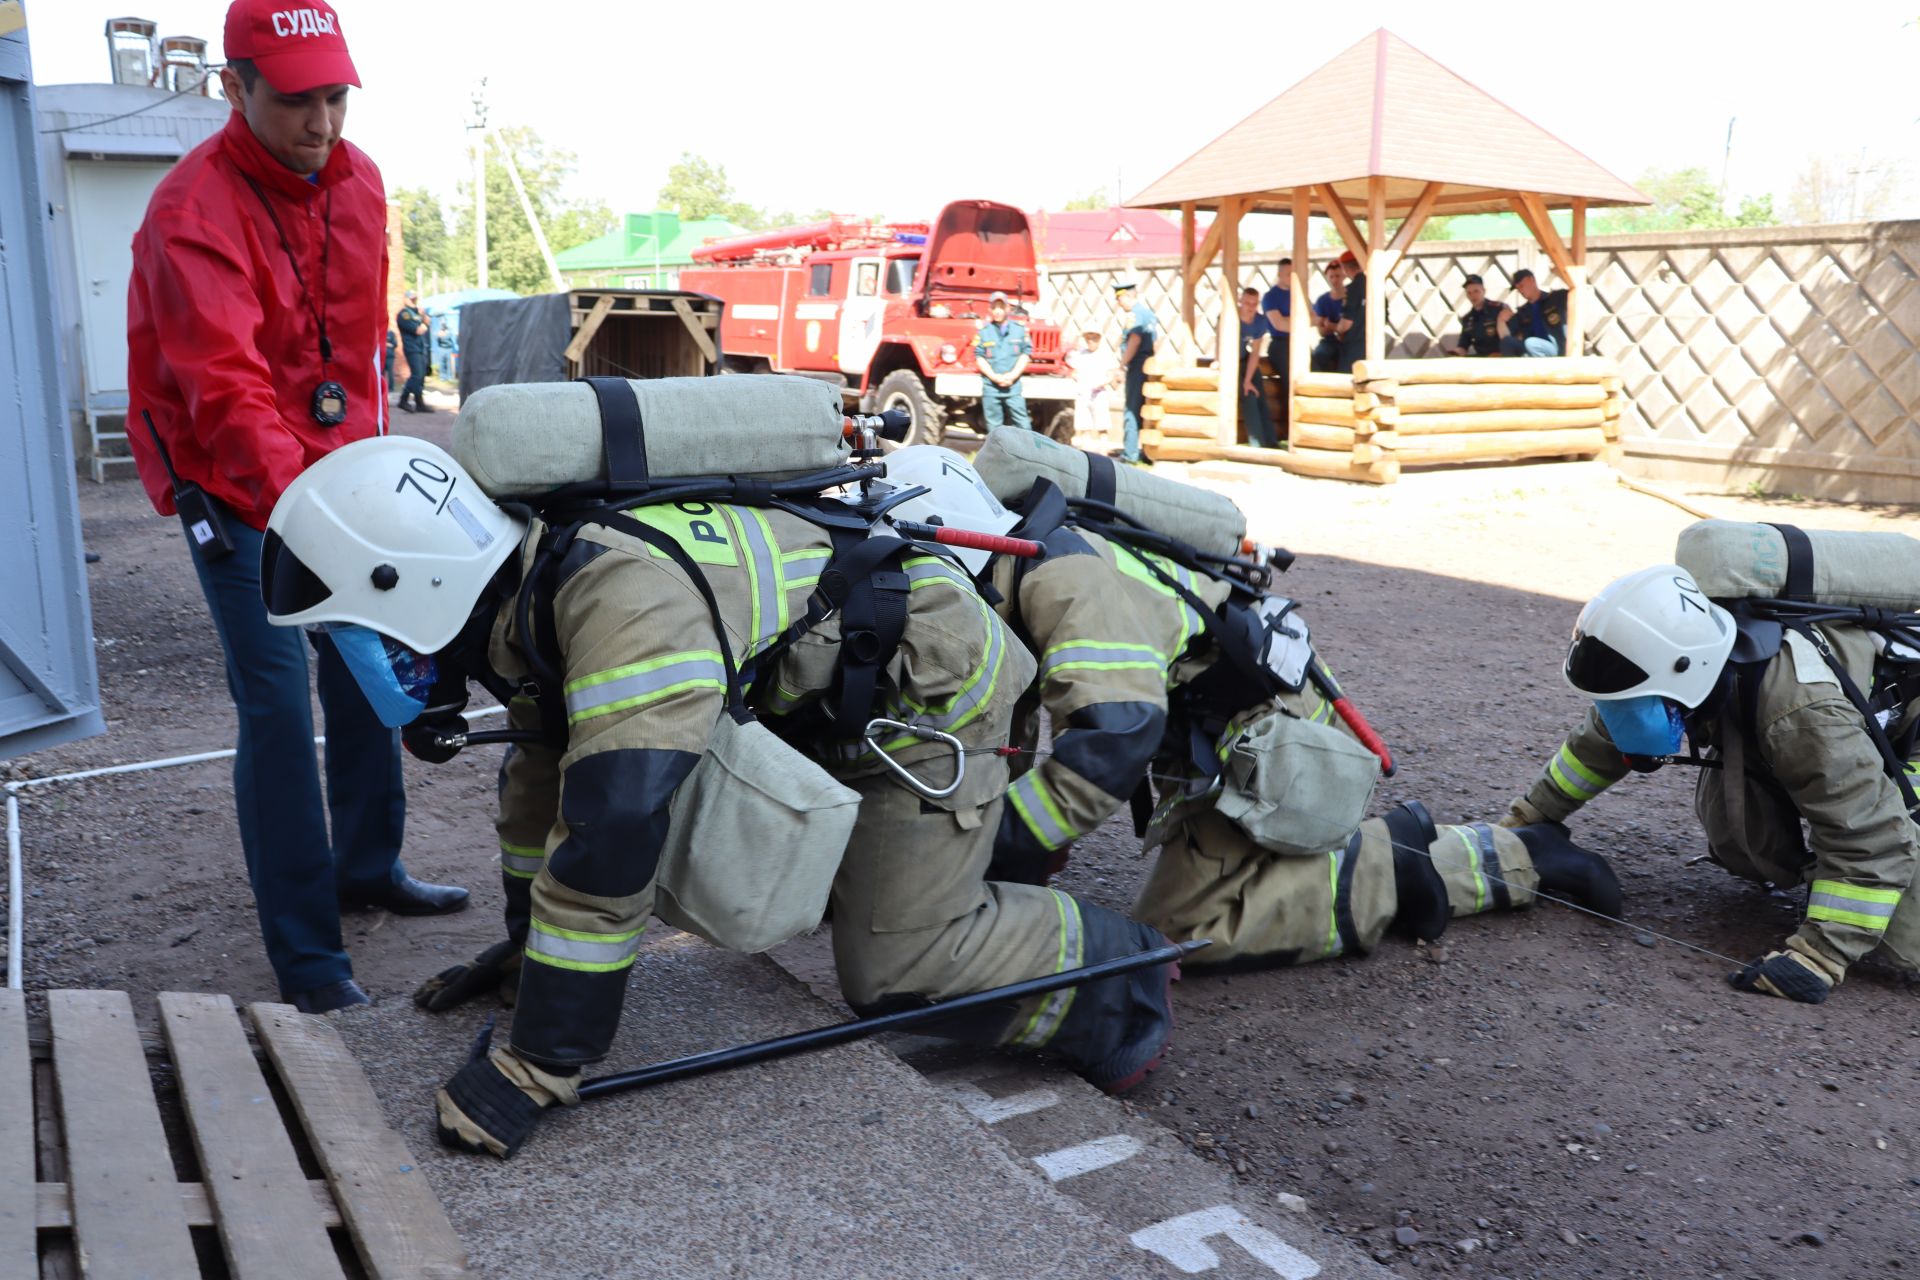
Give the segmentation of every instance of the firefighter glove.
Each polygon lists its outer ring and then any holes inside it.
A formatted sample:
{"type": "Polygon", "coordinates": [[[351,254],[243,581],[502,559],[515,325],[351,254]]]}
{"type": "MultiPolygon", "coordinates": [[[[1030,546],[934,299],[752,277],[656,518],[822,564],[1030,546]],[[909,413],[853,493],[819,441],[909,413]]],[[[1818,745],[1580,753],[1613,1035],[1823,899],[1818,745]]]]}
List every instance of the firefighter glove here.
{"type": "Polygon", "coordinates": [[[1506,814],[1499,819],[1497,825],[1511,829],[1547,822],[1549,818],[1528,801],[1525,797],[1521,796],[1512,801],[1506,814]]]}
{"type": "Polygon", "coordinates": [[[523,953],[522,945],[509,939],[492,945],[472,960],[445,969],[424,981],[415,991],[413,998],[416,1005],[431,1012],[443,1012],[489,992],[496,992],[504,1003],[512,1005],[515,999],[523,953]]]}
{"type": "Polygon", "coordinates": [[[577,1103],[579,1075],[558,1076],[518,1057],[510,1048],[502,1048],[466,1064],[435,1095],[438,1137],[444,1146],[477,1154],[484,1152],[503,1159],[511,1157],[529,1137],[546,1107],[577,1103]]]}
{"type": "Polygon", "coordinates": [[[1833,979],[1805,955],[1793,950],[1775,951],[1729,975],[1729,981],[1736,989],[1784,997],[1801,1003],[1818,1004],[1826,1000],[1833,986],[1833,979]]]}

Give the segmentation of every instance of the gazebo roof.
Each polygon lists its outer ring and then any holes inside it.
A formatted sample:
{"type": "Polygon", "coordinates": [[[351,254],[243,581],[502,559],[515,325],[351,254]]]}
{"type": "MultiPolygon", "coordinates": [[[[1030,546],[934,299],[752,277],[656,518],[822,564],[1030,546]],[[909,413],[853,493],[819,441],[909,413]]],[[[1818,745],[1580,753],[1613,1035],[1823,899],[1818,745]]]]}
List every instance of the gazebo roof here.
{"type": "Polygon", "coordinates": [[[1313,186],[1312,213],[1326,213],[1328,187],[1351,214],[1364,215],[1370,177],[1385,177],[1387,211],[1404,215],[1431,182],[1442,184],[1430,212],[1439,215],[1509,209],[1509,192],[1535,193],[1548,208],[1567,207],[1577,198],[1592,206],[1648,204],[1648,198],[1597,163],[1391,33],[1380,28],[1271,101],[1126,202],[1132,207],[1174,208],[1191,201],[1197,208],[1217,210],[1227,198],[1252,198],[1251,211],[1290,212],[1292,187],[1313,186]]]}

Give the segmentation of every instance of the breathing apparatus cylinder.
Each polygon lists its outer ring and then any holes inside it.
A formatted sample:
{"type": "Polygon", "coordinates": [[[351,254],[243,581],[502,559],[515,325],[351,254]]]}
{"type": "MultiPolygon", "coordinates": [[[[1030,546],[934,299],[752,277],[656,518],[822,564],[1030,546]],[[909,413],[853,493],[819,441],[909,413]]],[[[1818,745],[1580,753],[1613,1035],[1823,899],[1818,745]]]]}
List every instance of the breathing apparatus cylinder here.
{"type": "MultiPolygon", "coordinates": [[[[853,443],[845,436],[840,391],[820,380],[795,376],[747,375],[629,380],[640,411],[648,474],[655,479],[716,475],[747,475],[772,479],[797,476],[849,465],[853,443]]],[[[607,473],[599,401],[592,387],[578,381],[495,385],[468,397],[453,428],[451,453],[490,497],[542,494],[563,485],[605,480],[607,473]]]]}
{"type": "MultiPolygon", "coordinates": [[[[1240,553],[1246,530],[1245,516],[1233,502],[1220,495],[1159,476],[1139,468],[1121,466],[1116,469],[1113,504],[1131,518],[1211,554],[1234,557],[1240,553]]],[[[1037,478],[1052,481],[1070,498],[1086,497],[1091,454],[1056,442],[1036,432],[1017,428],[994,429],[973,459],[974,468],[1001,502],[1012,504],[1024,498],[1037,478]]]]}
{"type": "MultiPolygon", "coordinates": [[[[1920,539],[1898,533],[1832,531],[1804,529],[1812,555],[1811,603],[1840,606],[1868,606],[1907,611],[1920,609],[1920,539]]],[[[1689,526],[1679,534],[1676,559],[1710,599],[1787,598],[1789,561],[1787,537],[1774,525],[1708,519],[1689,526]]]]}

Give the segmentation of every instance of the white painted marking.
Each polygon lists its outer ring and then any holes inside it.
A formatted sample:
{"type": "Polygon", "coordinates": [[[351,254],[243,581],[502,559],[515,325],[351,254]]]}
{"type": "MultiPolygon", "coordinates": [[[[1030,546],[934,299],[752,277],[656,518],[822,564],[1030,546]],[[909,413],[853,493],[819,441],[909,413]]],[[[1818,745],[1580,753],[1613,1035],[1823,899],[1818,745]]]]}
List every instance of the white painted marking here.
{"type": "Polygon", "coordinates": [[[729,309],[734,319],[743,320],[776,320],[779,315],[779,308],[772,304],[732,304],[729,309]]]}
{"type": "Polygon", "coordinates": [[[945,1086],[945,1092],[977,1119],[987,1124],[995,1124],[1007,1119],[1039,1111],[1057,1105],[1061,1101],[1058,1093],[1050,1089],[1033,1089],[996,1099],[970,1083],[958,1082],[945,1086]]]}
{"type": "Polygon", "coordinates": [[[1143,1143],[1130,1135],[1111,1135],[1037,1156],[1031,1157],[1051,1181],[1058,1182],[1119,1163],[1132,1157],[1143,1149],[1143,1143]]]}
{"type": "Polygon", "coordinates": [[[1285,1243],[1271,1232],[1252,1223],[1241,1211],[1230,1205],[1220,1205],[1157,1223],[1132,1234],[1129,1239],[1137,1248],[1157,1254],[1188,1274],[1202,1273],[1220,1266],[1221,1258],[1205,1241],[1214,1236],[1225,1236],[1285,1280],[1306,1280],[1322,1271],[1318,1263],[1285,1243]]]}
{"type": "Polygon", "coordinates": [[[834,318],[837,311],[837,303],[802,303],[795,306],[794,315],[797,320],[821,320],[834,318]]]}

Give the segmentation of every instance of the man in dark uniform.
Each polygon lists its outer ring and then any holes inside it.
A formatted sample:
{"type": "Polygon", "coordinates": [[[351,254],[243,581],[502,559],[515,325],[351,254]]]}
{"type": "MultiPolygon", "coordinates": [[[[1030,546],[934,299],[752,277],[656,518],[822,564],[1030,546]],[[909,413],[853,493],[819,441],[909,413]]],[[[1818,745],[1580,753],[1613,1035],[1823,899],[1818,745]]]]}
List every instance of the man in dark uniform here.
{"type": "Polygon", "coordinates": [[[1566,354],[1566,336],[1565,325],[1568,307],[1568,290],[1561,289],[1548,292],[1541,290],[1532,270],[1520,269],[1513,277],[1514,286],[1524,299],[1523,305],[1499,323],[1502,351],[1509,356],[1552,357],[1566,354]]]}
{"type": "Polygon", "coordinates": [[[401,336],[401,345],[409,370],[409,374],[397,406],[407,412],[431,412],[422,399],[424,380],[430,362],[429,323],[427,315],[418,305],[417,291],[408,290],[405,295],[405,304],[396,314],[396,326],[401,336]]]}
{"type": "Polygon", "coordinates": [[[1465,290],[1470,309],[1461,317],[1462,330],[1460,342],[1448,350],[1448,355],[1494,357],[1502,354],[1499,324],[1510,310],[1505,304],[1487,299],[1482,277],[1476,274],[1465,277],[1465,290]]]}
{"type": "Polygon", "coordinates": [[[1354,254],[1349,251],[1343,253],[1339,260],[1346,270],[1348,278],[1342,316],[1336,330],[1339,337],[1340,351],[1337,372],[1350,373],[1355,363],[1366,357],[1366,312],[1370,302],[1367,273],[1354,254]]]}

